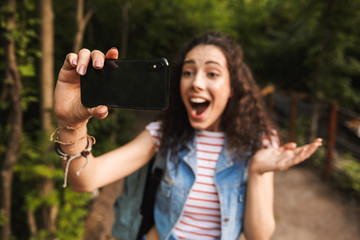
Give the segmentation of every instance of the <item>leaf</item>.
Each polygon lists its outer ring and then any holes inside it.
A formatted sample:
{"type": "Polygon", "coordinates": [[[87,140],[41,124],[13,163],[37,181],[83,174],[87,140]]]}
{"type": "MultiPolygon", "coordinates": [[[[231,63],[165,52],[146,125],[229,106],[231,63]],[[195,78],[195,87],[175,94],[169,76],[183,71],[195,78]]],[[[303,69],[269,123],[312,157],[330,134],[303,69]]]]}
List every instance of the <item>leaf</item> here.
{"type": "MultiPolygon", "coordinates": [[[[34,64],[29,63],[24,65],[19,65],[19,67],[18,68],[20,73],[22,77],[34,77],[36,75],[34,66],[32,65],[34,64]]],[[[23,51],[22,50],[23,54],[27,54],[23,51]]]]}

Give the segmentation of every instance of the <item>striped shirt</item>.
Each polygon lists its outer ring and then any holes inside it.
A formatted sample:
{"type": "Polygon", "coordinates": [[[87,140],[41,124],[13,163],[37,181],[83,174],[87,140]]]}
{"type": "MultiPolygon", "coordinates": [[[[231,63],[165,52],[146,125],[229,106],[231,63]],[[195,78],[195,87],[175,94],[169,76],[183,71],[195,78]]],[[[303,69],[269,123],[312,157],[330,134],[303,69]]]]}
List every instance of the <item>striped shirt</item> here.
{"type": "MultiPolygon", "coordinates": [[[[198,131],[197,136],[196,148],[197,154],[197,167],[196,178],[185,204],[182,215],[174,227],[173,234],[180,239],[215,239],[220,237],[221,233],[220,208],[218,195],[214,180],[215,169],[217,161],[224,144],[224,133],[220,132],[198,131]]],[[[160,129],[160,122],[154,122],[149,124],[146,128],[151,134],[156,145],[159,147],[161,135],[159,131],[160,129]]]]}
{"type": "MultiPolygon", "coordinates": [[[[176,224],[173,230],[173,234],[180,239],[186,239],[207,240],[220,238],[221,232],[221,219],[219,198],[214,179],[217,160],[224,145],[225,137],[224,132],[197,131],[196,136],[197,168],[195,182],[191,189],[187,199],[181,216],[179,220],[176,224]]],[[[160,145],[161,134],[160,129],[160,122],[153,122],[146,126],[146,128],[150,133],[157,147],[161,146],[160,145]]],[[[263,147],[265,148],[276,145],[268,138],[264,138],[263,147]]]]}

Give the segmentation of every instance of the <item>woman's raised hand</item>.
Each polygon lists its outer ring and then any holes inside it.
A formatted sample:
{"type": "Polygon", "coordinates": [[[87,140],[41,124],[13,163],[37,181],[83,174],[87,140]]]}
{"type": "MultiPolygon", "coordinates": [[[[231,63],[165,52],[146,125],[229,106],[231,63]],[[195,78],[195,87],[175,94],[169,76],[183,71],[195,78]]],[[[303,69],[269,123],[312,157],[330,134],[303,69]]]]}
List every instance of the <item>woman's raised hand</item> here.
{"type": "Polygon", "coordinates": [[[282,171],[302,162],[311,156],[322,144],[322,139],[318,138],[311,143],[298,147],[297,147],[296,143],[291,142],[284,145],[278,148],[274,148],[262,149],[256,152],[253,157],[252,162],[250,166],[250,172],[255,173],[262,174],[266,172],[277,171],[282,171]]]}
{"type": "Polygon", "coordinates": [[[112,48],[105,55],[101,52],[97,50],[92,51],[85,49],[80,50],[78,54],[70,53],[67,55],[63,65],[59,73],[54,95],[54,110],[60,125],[74,127],[76,128],[86,124],[89,119],[93,116],[99,119],[104,119],[108,114],[108,108],[105,106],[100,106],[92,108],[86,108],[81,104],[80,93],[80,76],[85,75],[88,65],[92,64],[94,68],[101,69],[104,65],[105,58],[108,59],[118,59],[118,51],[116,48],[112,48]]]}

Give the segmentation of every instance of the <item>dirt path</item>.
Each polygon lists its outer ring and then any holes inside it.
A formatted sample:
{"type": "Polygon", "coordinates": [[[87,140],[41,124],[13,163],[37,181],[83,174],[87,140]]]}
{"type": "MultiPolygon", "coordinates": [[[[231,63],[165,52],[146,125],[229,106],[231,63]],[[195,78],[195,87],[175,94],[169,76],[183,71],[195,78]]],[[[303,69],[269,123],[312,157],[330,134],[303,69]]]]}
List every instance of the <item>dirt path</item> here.
{"type": "Polygon", "coordinates": [[[277,223],[277,227],[275,235],[273,239],[278,240],[321,240],[325,239],[330,240],[360,240],[360,206],[351,201],[339,191],[330,184],[323,181],[320,177],[318,172],[307,167],[296,167],[283,172],[276,173],[275,178],[275,215],[277,223]]]}
{"type": "MultiPolygon", "coordinates": [[[[360,206],[350,201],[331,185],[323,181],[317,172],[307,167],[296,167],[283,172],[275,173],[275,214],[277,225],[276,231],[272,240],[360,240],[360,206]]],[[[121,190],[121,181],[103,189],[100,194],[94,201],[92,205],[87,219],[84,240],[112,240],[111,235],[111,229],[114,218],[112,208],[112,203],[118,195],[121,190]]],[[[136,112],[138,121],[136,128],[141,130],[148,123],[148,119],[153,117],[153,113],[148,113],[136,112]]]]}

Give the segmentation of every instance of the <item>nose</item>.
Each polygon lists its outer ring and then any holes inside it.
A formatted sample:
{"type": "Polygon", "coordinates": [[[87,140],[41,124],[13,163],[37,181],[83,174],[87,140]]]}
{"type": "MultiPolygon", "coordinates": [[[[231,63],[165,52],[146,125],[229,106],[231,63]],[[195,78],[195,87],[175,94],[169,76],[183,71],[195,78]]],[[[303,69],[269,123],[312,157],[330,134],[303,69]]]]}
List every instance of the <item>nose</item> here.
{"type": "Polygon", "coordinates": [[[199,73],[195,74],[192,84],[193,88],[196,90],[204,90],[205,88],[205,83],[206,85],[204,74],[201,73],[201,72],[197,72],[199,73]]]}

